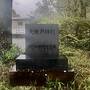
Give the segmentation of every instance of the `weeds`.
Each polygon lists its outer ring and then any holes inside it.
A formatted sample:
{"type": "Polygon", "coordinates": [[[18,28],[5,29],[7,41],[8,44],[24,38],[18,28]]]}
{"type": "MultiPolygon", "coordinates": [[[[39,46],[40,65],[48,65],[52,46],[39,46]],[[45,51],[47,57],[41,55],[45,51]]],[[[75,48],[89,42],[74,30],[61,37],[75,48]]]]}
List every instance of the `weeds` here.
{"type": "MultiPolygon", "coordinates": [[[[46,87],[41,87],[41,89],[39,90],[90,90],[90,58],[87,58],[87,54],[89,54],[85,51],[84,51],[77,49],[73,49],[69,47],[65,48],[67,47],[62,47],[61,50],[64,55],[66,55],[69,61],[68,61],[70,65],[74,70],[76,75],[75,74],[74,81],[70,82],[65,86],[64,84],[57,80],[56,81],[52,81],[48,80],[47,83],[46,87]]],[[[27,87],[11,87],[8,82],[8,78],[9,68],[8,66],[4,64],[0,61],[0,90],[35,90],[37,89],[33,86],[27,87]]]]}

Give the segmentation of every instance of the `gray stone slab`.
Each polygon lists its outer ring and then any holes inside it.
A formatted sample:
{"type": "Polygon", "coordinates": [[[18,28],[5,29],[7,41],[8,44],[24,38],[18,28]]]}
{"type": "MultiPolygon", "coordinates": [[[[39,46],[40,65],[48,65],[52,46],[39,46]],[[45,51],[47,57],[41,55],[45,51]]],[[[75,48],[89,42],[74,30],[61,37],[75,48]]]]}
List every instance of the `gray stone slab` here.
{"type": "Polygon", "coordinates": [[[8,30],[8,32],[9,30],[11,34],[11,29],[12,15],[12,0],[0,0],[0,24],[4,24],[3,25],[6,31],[8,30]]]}
{"type": "Polygon", "coordinates": [[[58,30],[59,32],[58,27],[58,25],[54,24],[27,24],[26,27],[26,35],[25,33],[26,39],[26,54],[27,54],[32,58],[41,58],[45,57],[43,58],[48,57],[53,57],[53,58],[57,57],[59,52],[58,51],[58,30]]]}
{"type": "Polygon", "coordinates": [[[37,59],[39,58],[36,59],[28,57],[30,56],[24,55],[20,55],[16,60],[16,70],[23,70],[34,69],[38,69],[36,70],[41,69],[53,69],[66,70],[68,69],[68,61],[66,57],[62,55],[57,58],[45,58],[39,59],[41,58],[37,59]]]}
{"type": "Polygon", "coordinates": [[[67,70],[68,68],[68,61],[66,57],[62,55],[59,56],[59,45],[58,41],[59,33],[58,25],[56,24],[26,24],[26,31],[25,35],[26,43],[26,53],[25,55],[21,55],[17,58],[16,59],[16,70],[22,70],[35,69],[39,70],[37,69],[52,69],[67,70]]]}
{"type": "Polygon", "coordinates": [[[11,36],[11,32],[12,20],[12,0],[0,0],[0,40],[1,40],[0,43],[0,48],[2,48],[2,47],[6,49],[5,45],[4,43],[4,46],[2,41],[4,40],[4,42],[8,42],[7,43],[6,45],[8,46],[7,47],[7,49],[9,45],[7,45],[7,44],[9,44],[10,43],[11,45],[12,40],[11,36]],[[2,40],[1,39],[1,37],[5,38],[2,40]]]}

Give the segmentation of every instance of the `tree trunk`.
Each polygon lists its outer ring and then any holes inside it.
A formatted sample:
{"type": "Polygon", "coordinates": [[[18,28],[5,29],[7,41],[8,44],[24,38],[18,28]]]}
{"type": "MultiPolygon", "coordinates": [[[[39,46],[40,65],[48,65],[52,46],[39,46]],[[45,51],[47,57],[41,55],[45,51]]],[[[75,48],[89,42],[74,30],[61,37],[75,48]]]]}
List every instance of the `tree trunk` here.
{"type": "Polygon", "coordinates": [[[86,4],[87,3],[83,2],[83,0],[80,0],[80,6],[81,12],[80,13],[80,17],[85,18],[86,18],[86,4]]]}

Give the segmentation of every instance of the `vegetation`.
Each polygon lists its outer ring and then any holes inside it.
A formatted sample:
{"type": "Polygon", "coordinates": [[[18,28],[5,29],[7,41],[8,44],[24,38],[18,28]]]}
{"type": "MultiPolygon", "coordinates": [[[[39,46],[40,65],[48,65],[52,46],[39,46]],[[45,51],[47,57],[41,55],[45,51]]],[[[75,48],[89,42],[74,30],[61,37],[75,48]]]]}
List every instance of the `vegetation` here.
{"type": "MultiPolygon", "coordinates": [[[[69,65],[71,65],[71,66],[74,70],[76,74],[75,76],[75,80],[74,81],[69,83],[67,86],[68,90],[89,90],[90,88],[90,63],[89,65],[90,61],[90,56],[88,52],[86,51],[81,50],[79,49],[75,49],[71,47],[67,47],[63,45],[60,47],[60,52],[61,50],[63,54],[67,56],[69,61],[69,65]]],[[[11,87],[9,84],[8,79],[9,67],[10,69],[9,64],[8,66],[6,62],[6,64],[2,64],[4,63],[0,61],[0,89],[3,90],[19,90],[17,89],[24,90],[33,90],[33,89],[35,90],[35,87],[34,86],[26,87],[11,87]]],[[[51,89],[58,90],[63,90],[66,88],[62,86],[64,86],[63,83],[62,83],[59,81],[48,81],[46,87],[42,87],[42,89],[40,90],[53,90],[51,89]]]]}
{"type": "MultiPolygon", "coordinates": [[[[90,63],[89,65],[90,61],[90,50],[89,46],[90,48],[89,40],[88,40],[90,36],[90,35],[88,35],[87,31],[89,31],[90,29],[89,21],[85,20],[83,20],[76,18],[70,18],[66,19],[60,22],[59,25],[63,26],[61,28],[60,37],[61,35],[60,40],[60,52],[65,55],[66,55],[69,61],[69,65],[71,65],[71,67],[75,70],[76,76],[75,74],[75,79],[72,83],[71,81],[67,86],[67,89],[70,90],[89,90],[90,88],[90,63]],[[74,28],[76,26],[73,26],[78,24],[79,26],[79,30],[80,30],[77,34],[75,30],[78,30],[74,28]],[[88,43],[87,44],[85,47],[84,43],[88,43]],[[85,39],[87,40],[84,40],[85,39]]],[[[9,68],[10,63],[16,59],[13,58],[18,55],[20,51],[19,50],[19,49],[14,46],[11,46],[13,47],[8,50],[4,49],[2,55],[0,63],[0,89],[3,90],[19,90],[17,89],[24,90],[32,90],[36,88],[34,86],[26,87],[13,87],[9,86],[8,78],[9,68]]],[[[42,87],[42,89],[40,90],[50,90],[54,89],[55,90],[65,90],[66,87],[63,87],[63,84],[61,82],[57,81],[48,81],[46,87],[42,87]]],[[[48,22],[47,20],[49,19],[41,19],[43,20],[39,22],[42,23],[40,22],[46,23],[48,22]]]]}
{"type": "MultiPolygon", "coordinates": [[[[40,90],[90,90],[90,21],[87,16],[87,13],[90,13],[90,9],[86,10],[90,5],[89,0],[42,0],[42,3],[37,3],[38,9],[37,7],[36,13],[37,13],[42,16],[40,19],[35,22],[36,23],[55,23],[59,24],[60,28],[60,40],[59,38],[60,44],[60,53],[66,55],[69,61],[69,65],[73,68],[75,72],[75,77],[73,82],[68,83],[66,87],[59,81],[49,81],[48,79],[46,87],[41,87],[42,89],[40,90]],[[53,7],[55,11],[51,10],[53,9],[49,7],[51,6],[53,7]],[[54,18],[53,19],[53,14],[55,15],[54,18]],[[54,14],[58,14],[56,15],[54,14]],[[49,16],[51,17],[48,17],[49,16]]],[[[35,90],[36,87],[32,86],[28,87],[12,87],[10,86],[8,80],[9,82],[8,77],[10,65],[14,63],[15,59],[16,56],[20,54],[20,50],[16,47],[12,45],[9,44],[7,38],[8,36],[5,35],[10,35],[5,32],[4,34],[4,28],[2,24],[0,26],[0,90],[35,90]]],[[[89,14],[88,16],[90,16],[89,14]]]]}

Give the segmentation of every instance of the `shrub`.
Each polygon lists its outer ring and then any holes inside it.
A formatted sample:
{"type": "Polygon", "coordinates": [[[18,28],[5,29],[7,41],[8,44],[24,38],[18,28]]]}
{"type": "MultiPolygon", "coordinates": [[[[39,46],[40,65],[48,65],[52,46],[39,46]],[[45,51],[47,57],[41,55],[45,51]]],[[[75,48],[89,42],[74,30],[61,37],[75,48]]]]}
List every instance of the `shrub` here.
{"type": "Polygon", "coordinates": [[[1,59],[3,52],[3,51],[8,50],[10,49],[11,45],[11,35],[9,31],[5,28],[2,22],[0,22],[0,59],[1,59]]]}
{"type": "Polygon", "coordinates": [[[1,53],[3,53],[2,56],[2,62],[5,63],[9,63],[15,61],[15,58],[20,54],[21,50],[17,47],[14,45],[13,44],[9,50],[5,50],[1,53]]]}
{"type": "Polygon", "coordinates": [[[90,21],[82,19],[76,18],[70,18],[66,19],[62,22],[61,27],[61,33],[60,34],[62,43],[68,46],[74,47],[75,48],[79,48],[84,50],[88,50],[89,52],[90,48],[90,21]]]}

